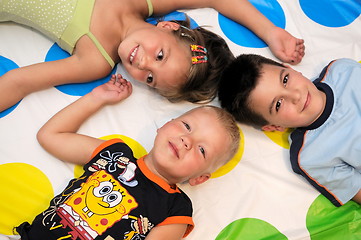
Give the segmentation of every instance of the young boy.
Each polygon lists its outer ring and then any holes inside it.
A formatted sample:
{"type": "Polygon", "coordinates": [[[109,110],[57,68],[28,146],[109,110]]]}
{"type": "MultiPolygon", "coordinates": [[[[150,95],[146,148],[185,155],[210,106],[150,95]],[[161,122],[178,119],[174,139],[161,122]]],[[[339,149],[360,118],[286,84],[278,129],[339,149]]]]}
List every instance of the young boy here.
{"type": "Polygon", "coordinates": [[[105,105],[116,103],[128,97],[132,91],[132,85],[124,79],[117,80],[114,76],[109,82],[96,88],[90,93],[82,97],[52,117],[40,130],[37,136],[40,144],[50,153],[58,158],[68,162],[84,165],[85,173],[79,178],[72,180],[63,192],[53,199],[48,209],[36,217],[32,224],[24,223],[16,228],[23,240],[32,239],[127,239],[180,239],[188,234],[193,228],[192,213],[192,205],[190,199],[177,187],[177,183],[188,181],[190,185],[200,184],[208,180],[212,172],[229,160],[238,149],[239,139],[239,130],[232,116],[220,108],[208,106],[196,108],[169,122],[159,129],[154,143],[154,147],[146,156],[135,160],[131,149],[120,139],[106,141],[76,133],[83,122],[105,105]]]}
{"type": "Polygon", "coordinates": [[[343,59],[335,60],[325,67],[318,78],[312,82],[301,74],[289,67],[257,55],[241,55],[229,67],[225,72],[219,90],[219,98],[223,107],[233,114],[238,121],[255,126],[267,131],[282,131],[286,128],[296,128],[291,134],[290,158],[293,170],[304,177],[336,206],[340,206],[352,199],[361,204],[361,162],[360,158],[361,140],[361,132],[358,128],[361,124],[361,64],[349,59],[343,59]]]}

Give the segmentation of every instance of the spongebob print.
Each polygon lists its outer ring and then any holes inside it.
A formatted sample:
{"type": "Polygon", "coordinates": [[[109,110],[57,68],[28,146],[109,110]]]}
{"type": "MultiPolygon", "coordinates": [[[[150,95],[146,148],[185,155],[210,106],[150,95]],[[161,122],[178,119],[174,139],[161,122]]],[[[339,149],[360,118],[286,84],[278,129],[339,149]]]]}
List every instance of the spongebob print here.
{"type": "Polygon", "coordinates": [[[137,167],[133,162],[131,162],[129,158],[125,157],[123,152],[115,152],[113,153],[109,151],[105,151],[100,153],[101,158],[92,164],[88,169],[89,171],[94,172],[101,170],[107,170],[110,174],[116,171],[120,171],[118,178],[119,181],[128,186],[132,187],[136,187],[138,183],[134,178],[137,167]]]}
{"type": "Polygon", "coordinates": [[[117,142],[96,153],[89,163],[84,166],[84,174],[78,178],[72,179],[64,190],[50,201],[50,206],[33,220],[31,229],[27,229],[28,225],[24,225],[24,236],[27,234],[37,236],[41,239],[74,240],[144,240],[154,227],[173,216],[178,216],[180,211],[185,213],[184,217],[189,218],[192,212],[191,203],[180,192],[170,193],[161,186],[167,183],[146,174],[149,170],[146,165],[143,158],[135,159],[132,153],[124,143],[117,142]],[[181,203],[173,205],[173,201],[181,203]]]}
{"type": "Polygon", "coordinates": [[[79,238],[82,239],[93,239],[97,236],[105,232],[105,231],[123,218],[126,218],[130,211],[138,206],[138,204],[132,195],[130,195],[126,189],[119,184],[120,183],[104,170],[100,170],[88,178],[86,182],[82,183],[81,188],[65,201],[57,210],[58,213],[61,218],[61,224],[65,227],[70,227],[73,231],[71,232],[73,239],[79,238]]]}

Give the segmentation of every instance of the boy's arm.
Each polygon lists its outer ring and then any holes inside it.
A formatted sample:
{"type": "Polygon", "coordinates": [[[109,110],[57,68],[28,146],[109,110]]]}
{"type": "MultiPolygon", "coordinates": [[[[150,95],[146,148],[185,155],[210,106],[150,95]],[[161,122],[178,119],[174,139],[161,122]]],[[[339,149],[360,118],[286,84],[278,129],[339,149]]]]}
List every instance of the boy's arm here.
{"type": "Polygon", "coordinates": [[[158,226],[151,229],[150,233],[147,235],[146,240],[178,240],[182,239],[184,235],[187,228],[187,224],[170,224],[168,225],[158,226]]]}
{"type": "Polygon", "coordinates": [[[94,150],[100,145],[103,140],[76,133],[82,124],[92,115],[102,108],[103,106],[116,103],[128,97],[132,91],[132,87],[130,83],[123,79],[116,81],[114,75],[110,81],[96,88],[90,93],[78,99],[78,100],[66,107],[55,115],[40,129],[37,135],[38,140],[44,149],[56,157],[64,161],[82,165],[88,162],[94,150]]]}
{"type": "Polygon", "coordinates": [[[170,0],[152,0],[154,7],[154,14],[164,14],[179,9],[211,7],[225,16],[247,27],[268,44],[273,54],[282,61],[293,64],[299,63],[304,55],[305,46],[303,40],[294,37],[282,28],[277,27],[267,18],[252,5],[249,1],[245,0],[180,0],[168,1],[170,0]]]}
{"type": "Polygon", "coordinates": [[[354,196],[352,200],[353,200],[358,203],[361,204],[361,190],[359,190],[357,194],[354,196]]]}

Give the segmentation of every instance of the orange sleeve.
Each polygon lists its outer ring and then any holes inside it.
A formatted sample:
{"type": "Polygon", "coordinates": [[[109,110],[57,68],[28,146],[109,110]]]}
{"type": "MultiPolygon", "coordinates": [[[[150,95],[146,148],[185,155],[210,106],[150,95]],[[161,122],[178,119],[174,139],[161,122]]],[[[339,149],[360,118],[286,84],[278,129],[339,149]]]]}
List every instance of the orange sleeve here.
{"type": "Polygon", "coordinates": [[[124,141],[118,138],[114,138],[116,139],[111,139],[107,141],[104,142],[97,147],[94,151],[91,157],[91,159],[96,155],[103,149],[113,144],[118,143],[124,143],[124,141]]]}

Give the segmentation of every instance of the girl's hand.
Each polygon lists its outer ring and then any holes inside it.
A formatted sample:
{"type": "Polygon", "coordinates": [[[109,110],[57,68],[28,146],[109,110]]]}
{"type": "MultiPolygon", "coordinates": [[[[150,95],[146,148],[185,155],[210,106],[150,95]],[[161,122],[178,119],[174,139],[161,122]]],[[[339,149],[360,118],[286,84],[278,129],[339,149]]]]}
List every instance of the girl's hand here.
{"type": "Polygon", "coordinates": [[[118,75],[112,75],[110,81],[99,86],[94,89],[93,88],[92,94],[97,100],[101,101],[105,105],[114,104],[119,102],[125,99],[131,95],[132,91],[132,87],[131,83],[127,81],[128,80],[122,78],[121,74],[116,74],[118,75]]]}
{"type": "Polygon", "coordinates": [[[302,59],[305,53],[304,39],[298,39],[294,37],[284,29],[275,26],[269,34],[269,37],[267,43],[270,49],[275,56],[283,62],[295,65],[299,63],[302,59]]]}

